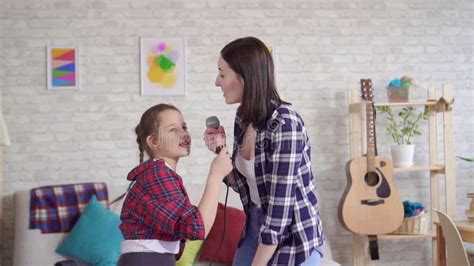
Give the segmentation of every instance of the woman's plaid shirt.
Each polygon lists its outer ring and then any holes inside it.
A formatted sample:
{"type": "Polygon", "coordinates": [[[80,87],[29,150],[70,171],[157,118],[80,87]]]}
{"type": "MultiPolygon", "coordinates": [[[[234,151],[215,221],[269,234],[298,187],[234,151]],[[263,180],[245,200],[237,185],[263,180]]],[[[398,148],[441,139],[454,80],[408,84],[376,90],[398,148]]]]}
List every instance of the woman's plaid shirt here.
{"type": "MultiPolygon", "coordinates": [[[[309,139],[302,118],[289,105],[279,105],[274,111],[267,123],[256,127],[255,166],[256,181],[261,202],[261,207],[265,215],[265,219],[260,231],[259,239],[260,243],[271,245],[279,245],[268,265],[298,265],[305,261],[315,249],[321,250],[324,240],[322,225],[319,212],[318,201],[315,192],[315,181],[311,169],[311,149],[309,139]]],[[[236,181],[234,189],[239,192],[246,214],[250,203],[249,189],[246,182],[246,178],[239,173],[234,165],[233,171],[236,181]]],[[[246,126],[237,114],[234,126],[234,136],[233,159],[239,144],[246,145],[242,141],[246,126]]]]}

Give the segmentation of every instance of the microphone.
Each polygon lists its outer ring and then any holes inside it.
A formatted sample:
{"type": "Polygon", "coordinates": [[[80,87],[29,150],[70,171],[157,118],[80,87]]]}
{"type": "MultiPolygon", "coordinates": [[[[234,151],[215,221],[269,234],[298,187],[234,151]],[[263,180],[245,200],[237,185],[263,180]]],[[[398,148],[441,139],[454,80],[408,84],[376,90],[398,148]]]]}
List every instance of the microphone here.
{"type": "MultiPolygon", "coordinates": [[[[218,118],[215,116],[211,116],[207,118],[205,123],[207,128],[211,128],[218,129],[220,127],[220,123],[218,118]]],[[[217,146],[215,153],[217,154],[221,151],[222,147],[223,146],[219,146],[218,148],[217,146]]]]}
{"type": "Polygon", "coordinates": [[[206,119],[206,126],[207,128],[211,128],[218,129],[220,125],[219,119],[215,116],[211,116],[206,119]]]}
{"type": "MultiPolygon", "coordinates": [[[[220,127],[220,123],[218,118],[215,116],[211,116],[206,119],[206,127],[208,128],[212,128],[217,129],[220,127]]],[[[227,180],[227,175],[223,180],[227,187],[227,191],[225,201],[225,206],[227,206],[227,199],[229,188],[229,184],[227,180]]],[[[216,149],[215,153],[218,154],[219,154],[223,146],[218,146],[220,147],[216,147],[216,149]]],[[[226,208],[224,208],[224,219],[225,217],[225,212],[226,208]]],[[[225,231],[225,221],[224,223],[224,233],[225,231]]]]}
{"type": "MultiPolygon", "coordinates": [[[[230,184],[227,180],[227,176],[226,175],[223,179],[223,183],[226,185],[227,189],[224,204],[224,218],[223,225],[224,223],[223,233],[220,242],[219,246],[215,252],[214,256],[212,257],[215,259],[220,250],[222,246],[226,229],[226,214],[227,204],[229,189],[230,184]]],[[[212,128],[217,129],[221,126],[220,125],[219,119],[215,116],[211,116],[206,119],[205,123],[207,128],[212,128]]],[[[214,153],[219,154],[222,148],[222,146],[218,146],[220,147],[216,147],[216,152],[214,153]]]]}

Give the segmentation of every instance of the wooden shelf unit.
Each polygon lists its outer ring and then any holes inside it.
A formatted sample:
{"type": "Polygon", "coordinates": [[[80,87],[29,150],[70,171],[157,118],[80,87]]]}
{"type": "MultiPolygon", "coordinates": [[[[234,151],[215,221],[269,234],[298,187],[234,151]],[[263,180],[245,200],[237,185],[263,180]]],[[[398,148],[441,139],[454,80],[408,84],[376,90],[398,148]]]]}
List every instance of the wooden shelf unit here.
{"type": "Polygon", "coordinates": [[[429,233],[414,235],[389,235],[391,234],[383,235],[378,235],[378,239],[406,239],[425,238],[436,238],[436,233],[434,232],[427,232],[429,233]]]}
{"type": "MultiPolygon", "coordinates": [[[[394,176],[398,173],[424,171],[429,172],[430,178],[430,183],[431,209],[440,209],[441,201],[441,195],[446,203],[445,209],[448,215],[454,218],[456,211],[456,197],[454,164],[453,129],[453,116],[452,107],[442,111],[438,111],[435,107],[444,102],[452,103],[453,97],[453,87],[450,85],[443,85],[442,94],[442,98],[438,99],[435,88],[428,88],[428,99],[425,101],[415,101],[395,103],[375,103],[375,106],[430,106],[428,134],[429,138],[429,165],[415,165],[410,167],[394,168],[394,176]],[[438,128],[443,129],[443,138],[442,142],[444,150],[444,160],[440,161],[438,154],[438,128]],[[439,178],[444,178],[445,190],[440,193],[439,178]],[[442,115],[443,123],[438,123],[438,114],[442,115]]],[[[358,157],[365,153],[366,147],[365,109],[361,100],[360,91],[355,89],[349,89],[349,116],[350,138],[350,152],[351,158],[358,157]]],[[[368,241],[367,236],[357,234],[353,234],[353,261],[354,265],[375,265],[369,256],[368,241]]],[[[419,235],[379,235],[377,239],[384,240],[410,239],[421,238],[432,238],[432,265],[439,265],[437,255],[436,232],[428,232],[430,233],[419,235]]]]}
{"type": "Polygon", "coordinates": [[[445,169],[444,165],[434,164],[436,165],[414,165],[410,167],[394,167],[394,173],[407,172],[427,171],[431,171],[439,173],[444,173],[445,169]]]}

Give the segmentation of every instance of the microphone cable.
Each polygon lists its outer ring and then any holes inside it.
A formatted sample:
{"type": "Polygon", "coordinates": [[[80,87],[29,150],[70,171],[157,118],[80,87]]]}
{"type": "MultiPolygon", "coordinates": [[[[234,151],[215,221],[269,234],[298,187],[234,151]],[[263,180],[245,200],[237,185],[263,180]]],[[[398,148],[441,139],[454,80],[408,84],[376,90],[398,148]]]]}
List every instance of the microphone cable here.
{"type": "Polygon", "coordinates": [[[226,213],[227,205],[229,190],[229,185],[226,181],[225,183],[227,188],[226,191],[225,199],[224,203],[223,222],[224,220],[223,232],[220,241],[220,243],[211,261],[210,266],[212,266],[212,261],[215,261],[216,258],[220,250],[221,250],[225,235],[226,229],[226,213]]]}

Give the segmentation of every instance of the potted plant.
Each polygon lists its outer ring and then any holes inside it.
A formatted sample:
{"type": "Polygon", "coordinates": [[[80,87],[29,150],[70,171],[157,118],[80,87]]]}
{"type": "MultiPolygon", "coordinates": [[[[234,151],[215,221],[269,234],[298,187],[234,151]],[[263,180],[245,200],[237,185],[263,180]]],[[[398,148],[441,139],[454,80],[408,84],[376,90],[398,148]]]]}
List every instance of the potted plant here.
{"type": "Polygon", "coordinates": [[[474,162],[474,157],[472,158],[458,156],[458,158],[462,159],[462,160],[470,162],[474,162]]]}
{"type": "Polygon", "coordinates": [[[389,124],[387,127],[387,131],[390,135],[395,144],[390,146],[392,158],[394,166],[401,167],[408,167],[413,165],[414,146],[413,141],[414,137],[416,136],[423,135],[419,127],[422,122],[428,119],[429,110],[425,107],[423,111],[419,112],[412,106],[403,107],[396,116],[393,113],[391,108],[387,106],[380,106],[376,108],[379,112],[387,117],[389,124]]]}

